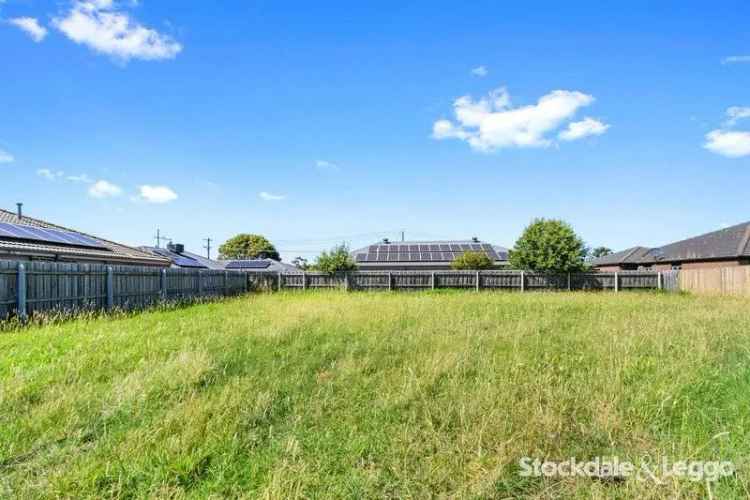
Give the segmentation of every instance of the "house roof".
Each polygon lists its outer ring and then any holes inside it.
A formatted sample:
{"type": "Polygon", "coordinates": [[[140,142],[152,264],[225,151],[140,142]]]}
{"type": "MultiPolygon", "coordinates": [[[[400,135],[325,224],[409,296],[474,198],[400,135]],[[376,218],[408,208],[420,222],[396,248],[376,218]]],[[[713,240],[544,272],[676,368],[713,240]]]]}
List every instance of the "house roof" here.
{"type": "Polygon", "coordinates": [[[637,246],[621,251],[612,253],[592,260],[591,263],[594,266],[621,265],[622,264],[637,264],[643,261],[647,256],[651,250],[648,247],[637,246]]]}
{"type": "Polygon", "coordinates": [[[62,258],[66,260],[90,260],[135,265],[154,265],[167,267],[170,263],[166,259],[149,254],[138,249],[110,241],[64,227],[33,218],[24,215],[19,219],[16,212],[0,209],[0,223],[62,231],[79,235],[95,240],[102,248],[72,246],[63,244],[6,237],[0,236],[0,253],[22,256],[32,256],[62,258]]]}
{"type": "Polygon", "coordinates": [[[167,248],[162,248],[143,246],[140,249],[149,253],[169,259],[174,267],[183,268],[201,269],[224,270],[224,265],[220,262],[210,260],[200,255],[185,251],[180,253],[172,251],[167,248]]]}
{"type": "Polygon", "coordinates": [[[596,266],[615,265],[626,263],[641,264],[652,264],[662,262],[674,262],[704,260],[750,258],[750,221],[740,224],[655,248],[635,247],[599,258],[592,261],[592,265],[596,266]]]}
{"type": "Polygon", "coordinates": [[[254,272],[269,272],[282,273],[301,272],[297,267],[272,259],[238,259],[236,260],[219,261],[224,265],[225,270],[226,269],[254,272]]]}
{"type": "Polygon", "coordinates": [[[457,257],[468,251],[483,252],[495,263],[506,263],[508,258],[508,248],[494,245],[474,240],[451,240],[449,241],[410,241],[387,243],[383,242],[371,245],[352,251],[351,255],[357,264],[370,265],[387,265],[396,263],[414,265],[429,265],[450,263],[457,257]]]}
{"type": "Polygon", "coordinates": [[[737,225],[659,247],[651,250],[645,262],[704,260],[750,257],[750,221],[737,225]]]}

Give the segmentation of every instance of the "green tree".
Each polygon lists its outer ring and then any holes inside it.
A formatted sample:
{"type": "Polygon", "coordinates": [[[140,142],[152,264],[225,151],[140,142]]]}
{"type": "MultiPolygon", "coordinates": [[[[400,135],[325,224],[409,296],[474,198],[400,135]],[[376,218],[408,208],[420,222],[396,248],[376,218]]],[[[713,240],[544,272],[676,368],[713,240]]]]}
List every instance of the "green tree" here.
{"type": "Polygon", "coordinates": [[[483,252],[467,251],[454,259],[451,264],[452,269],[459,270],[478,270],[489,269],[493,267],[493,261],[483,252]]]}
{"type": "Polygon", "coordinates": [[[510,265],[517,269],[528,270],[540,272],[576,272],[586,269],[584,261],[586,254],[586,249],[582,240],[574,231],[570,225],[560,220],[549,220],[543,219],[536,219],[526,228],[510,253],[510,265]]]}
{"type": "Polygon", "coordinates": [[[332,248],[330,251],[323,251],[316,261],[315,265],[313,266],[315,270],[331,275],[341,272],[351,271],[356,269],[356,265],[350,255],[348,247],[345,243],[332,248]]]}
{"type": "Polygon", "coordinates": [[[219,249],[220,259],[246,259],[269,258],[276,260],[281,260],[278,252],[272,243],[263,236],[254,234],[238,234],[221,245],[219,249]]]}
{"type": "Polygon", "coordinates": [[[587,254],[590,259],[594,259],[609,255],[613,253],[612,250],[604,246],[600,246],[593,249],[587,254]]]}

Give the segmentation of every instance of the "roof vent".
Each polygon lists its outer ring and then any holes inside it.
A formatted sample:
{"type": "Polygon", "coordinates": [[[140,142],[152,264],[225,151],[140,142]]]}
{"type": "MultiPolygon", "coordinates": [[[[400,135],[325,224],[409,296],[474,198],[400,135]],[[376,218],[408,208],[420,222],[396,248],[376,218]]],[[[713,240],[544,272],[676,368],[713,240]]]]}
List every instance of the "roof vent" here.
{"type": "Polygon", "coordinates": [[[23,216],[22,207],[23,207],[23,203],[19,203],[21,202],[17,203],[17,217],[19,221],[22,220],[23,216]]]}
{"type": "Polygon", "coordinates": [[[387,245],[390,244],[390,240],[387,238],[383,238],[382,242],[387,245]]]}
{"type": "Polygon", "coordinates": [[[481,242],[480,241],[478,237],[474,236],[473,238],[472,236],[472,242],[477,243],[481,242]]]}

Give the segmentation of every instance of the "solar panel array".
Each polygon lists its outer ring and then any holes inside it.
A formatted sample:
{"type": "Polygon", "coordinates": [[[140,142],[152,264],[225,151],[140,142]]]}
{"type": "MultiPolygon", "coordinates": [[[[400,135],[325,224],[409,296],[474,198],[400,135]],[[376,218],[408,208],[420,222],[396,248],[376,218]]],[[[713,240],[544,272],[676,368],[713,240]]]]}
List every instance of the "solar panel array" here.
{"type": "Polygon", "coordinates": [[[194,268],[207,269],[207,267],[196,260],[186,256],[179,254],[163,249],[153,249],[154,252],[161,256],[167,258],[172,261],[174,265],[183,268],[194,268]]]}
{"type": "Polygon", "coordinates": [[[238,260],[234,261],[229,261],[224,268],[229,269],[267,269],[272,264],[268,261],[264,260],[238,260]]]}
{"type": "Polygon", "coordinates": [[[368,248],[366,253],[358,253],[355,261],[364,263],[371,262],[375,263],[392,262],[451,262],[468,251],[481,252],[488,256],[493,261],[501,260],[505,256],[500,256],[490,244],[482,243],[437,243],[433,244],[385,244],[373,245],[368,248]]]}
{"type": "Polygon", "coordinates": [[[0,223],[0,239],[4,239],[28,241],[41,242],[51,244],[84,247],[102,249],[109,249],[99,241],[93,238],[77,233],[52,229],[7,223],[0,223]]]}

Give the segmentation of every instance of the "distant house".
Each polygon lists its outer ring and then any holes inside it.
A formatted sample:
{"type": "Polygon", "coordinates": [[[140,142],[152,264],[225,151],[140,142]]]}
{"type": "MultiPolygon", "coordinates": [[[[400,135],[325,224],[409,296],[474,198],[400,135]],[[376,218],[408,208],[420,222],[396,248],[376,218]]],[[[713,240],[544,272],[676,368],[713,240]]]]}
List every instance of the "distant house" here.
{"type": "Polygon", "coordinates": [[[124,245],[23,215],[20,204],[18,210],[14,212],[0,209],[0,260],[71,262],[79,263],[168,267],[170,263],[167,259],[124,245]]]}
{"type": "Polygon", "coordinates": [[[609,271],[639,269],[660,271],[674,269],[687,269],[737,266],[750,264],[750,221],[730,227],[655,248],[637,247],[593,260],[591,265],[601,271],[609,271]]]}
{"type": "Polygon", "coordinates": [[[215,261],[199,255],[185,251],[184,245],[169,243],[166,248],[152,247],[144,246],[139,248],[146,252],[168,259],[171,263],[171,268],[198,269],[224,270],[224,264],[220,261],[215,261]]]}
{"type": "Polygon", "coordinates": [[[302,271],[295,266],[272,259],[268,258],[260,258],[258,259],[236,260],[231,260],[221,261],[225,269],[249,272],[262,272],[287,273],[298,273],[302,271]]]}
{"type": "Polygon", "coordinates": [[[388,270],[397,271],[420,270],[450,270],[453,261],[467,251],[480,252],[485,253],[492,261],[495,267],[499,268],[508,267],[508,252],[507,248],[485,243],[474,238],[470,240],[458,241],[427,241],[391,242],[387,240],[353,251],[351,255],[359,270],[388,270]]]}

